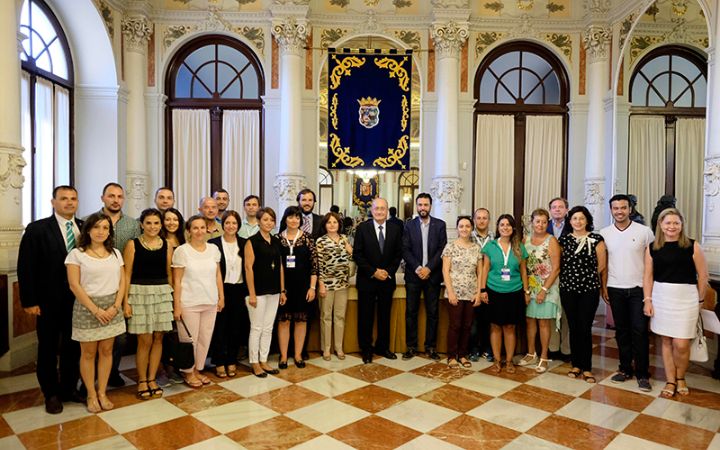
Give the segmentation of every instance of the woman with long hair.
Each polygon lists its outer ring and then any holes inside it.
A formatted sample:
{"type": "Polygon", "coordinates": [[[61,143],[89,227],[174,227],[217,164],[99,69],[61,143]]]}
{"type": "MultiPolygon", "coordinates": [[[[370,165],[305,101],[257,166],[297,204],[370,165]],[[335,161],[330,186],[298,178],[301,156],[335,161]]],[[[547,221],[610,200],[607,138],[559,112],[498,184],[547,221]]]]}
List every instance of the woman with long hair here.
{"type": "Polygon", "coordinates": [[[112,409],[115,405],[107,398],[106,391],[112,364],[112,350],[115,337],[126,332],[126,327],[121,308],[125,293],[125,276],[122,256],[119,250],[113,248],[114,233],[110,217],[100,212],[91,215],[87,218],[82,228],[77,247],[70,252],[65,261],[70,288],[76,298],[73,309],[72,326],[72,339],[79,342],[81,348],[80,371],[83,382],[87,390],[87,410],[93,413],[112,409]],[[95,386],[96,373],[96,358],[97,360],[97,390],[95,386]]]}
{"type": "Polygon", "coordinates": [[[506,353],[506,369],[508,373],[515,373],[513,358],[516,344],[515,327],[523,320],[525,306],[529,301],[528,279],[526,265],[528,254],[521,240],[520,232],[512,215],[503,213],[497,220],[496,225],[495,240],[491,241],[483,248],[482,253],[486,256],[483,260],[483,275],[481,279],[481,301],[488,303],[491,326],[490,338],[494,359],[493,371],[498,374],[502,369],[501,350],[504,342],[506,353]]]}
{"type": "Polygon", "coordinates": [[[561,303],[568,320],[570,339],[572,368],[567,375],[572,378],[584,378],[587,383],[595,383],[596,380],[592,372],[592,326],[599,302],[599,294],[601,275],[606,269],[607,253],[603,237],[599,234],[593,232],[593,217],[585,206],[575,206],[567,213],[573,231],[561,237],[558,242],[562,248],[561,259],[560,286],[561,303]]]}
{"type": "Polygon", "coordinates": [[[684,377],[689,364],[690,344],[695,337],[700,306],[706,294],[709,276],[703,251],[698,243],[686,236],[683,216],[676,208],[668,208],[659,213],[655,232],[656,240],[646,249],[643,287],[644,293],[644,313],[650,317],[650,327],[654,334],[662,336],[662,354],[666,377],[666,384],[661,393],[662,398],[671,398],[677,393],[684,396],[689,395],[689,390],[684,377]]]}
{"type": "Polygon", "coordinates": [[[169,208],[162,213],[162,228],[160,234],[161,237],[167,241],[169,246],[174,250],[179,246],[185,243],[184,224],[184,220],[182,215],[176,208],[169,208]]]}
{"type": "Polygon", "coordinates": [[[206,243],[206,221],[201,215],[193,215],[184,226],[189,234],[189,241],[175,249],[172,260],[172,275],[174,287],[174,316],[177,321],[183,320],[185,326],[178,326],[179,337],[184,341],[189,341],[185,328],[191,333],[194,352],[194,367],[182,370],[185,382],[189,387],[197,388],[210,383],[210,379],[200,373],[204,368],[211,340],[217,313],[224,308],[223,282],[219,265],[220,253],[216,245],[206,243]]]}
{"type": "Polygon", "coordinates": [[[559,325],[561,310],[558,278],[560,271],[560,258],[561,250],[556,238],[546,230],[550,219],[549,212],[544,209],[537,209],[531,213],[531,221],[532,233],[525,238],[525,246],[529,254],[527,265],[530,295],[530,300],[526,309],[526,317],[528,348],[528,352],[519,362],[519,366],[526,366],[537,362],[535,369],[539,374],[547,371],[549,362],[548,351],[552,327],[559,325]],[[540,333],[541,352],[538,359],[536,348],[536,338],[539,327],[540,333]]]}
{"type": "Polygon", "coordinates": [[[162,354],[162,344],[164,332],[172,330],[173,310],[173,303],[171,283],[171,265],[173,250],[159,234],[162,227],[160,211],[153,208],[142,211],[139,219],[143,233],[138,237],[128,242],[123,253],[125,264],[125,275],[128,286],[124,300],[124,314],[127,319],[128,332],[137,335],[136,365],[138,376],[137,397],[142,400],[163,396],[163,389],[155,382],[162,354]]]}

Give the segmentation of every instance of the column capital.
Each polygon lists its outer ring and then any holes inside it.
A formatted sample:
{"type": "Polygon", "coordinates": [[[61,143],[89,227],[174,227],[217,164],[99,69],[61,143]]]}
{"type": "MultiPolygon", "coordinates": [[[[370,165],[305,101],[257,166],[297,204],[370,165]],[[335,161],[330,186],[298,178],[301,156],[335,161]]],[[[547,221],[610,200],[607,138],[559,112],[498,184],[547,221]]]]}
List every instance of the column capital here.
{"type": "Polygon", "coordinates": [[[303,52],[308,34],[307,21],[305,18],[299,18],[291,16],[290,17],[274,18],[272,24],[272,35],[276,40],[280,48],[281,53],[301,56],[303,52]]]}
{"type": "Polygon", "coordinates": [[[430,192],[434,200],[441,203],[449,203],[455,205],[459,204],[463,191],[464,190],[460,178],[451,176],[435,176],[432,180],[430,192]]]}
{"type": "Polygon", "coordinates": [[[273,185],[274,191],[281,203],[286,202],[296,202],[297,193],[305,187],[305,176],[298,174],[278,174],[273,185]]]}
{"type": "Polygon", "coordinates": [[[440,57],[447,57],[458,58],[461,50],[469,35],[469,25],[467,21],[459,21],[451,20],[447,22],[433,22],[431,29],[431,36],[434,42],[436,51],[440,57]]]}
{"type": "Polygon", "coordinates": [[[149,20],[145,16],[139,15],[133,16],[126,16],[122,18],[121,24],[121,28],[125,41],[125,49],[132,52],[143,53],[146,51],[146,45],[152,32],[149,20]]]}
{"type": "Polygon", "coordinates": [[[126,182],[127,212],[133,217],[139,217],[142,212],[150,202],[150,195],[148,187],[149,181],[149,177],[147,173],[127,171],[126,176],[126,182]]]}
{"type": "Polygon", "coordinates": [[[605,199],[604,194],[605,178],[586,178],[584,184],[585,184],[584,197],[584,203],[591,211],[595,216],[595,211],[592,209],[602,208],[605,199]]]}
{"type": "Polygon", "coordinates": [[[587,27],[583,33],[582,41],[585,48],[588,52],[590,62],[603,61],[608,59],[608,50],[611,39],[612,33],[610,28],[602,25],[594,24],[587,27]]]}

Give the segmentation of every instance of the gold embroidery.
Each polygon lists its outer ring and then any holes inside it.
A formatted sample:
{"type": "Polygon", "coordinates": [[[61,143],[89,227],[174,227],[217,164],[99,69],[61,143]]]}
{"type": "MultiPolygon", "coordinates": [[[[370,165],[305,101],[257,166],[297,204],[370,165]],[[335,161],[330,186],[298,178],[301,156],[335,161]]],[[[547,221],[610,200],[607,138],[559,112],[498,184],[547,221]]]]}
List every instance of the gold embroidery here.
{"type": "Polygon", "coordinates": [[[388,69],[390,78],[398,78],[400,88],[404,91],[409,92],[410,78],[407,71],[402,65],[409,59],[406,55],[400,63],[395,60],[390,58],[375,59],[376,67],[388,69]]]}
{"type": "Polygon", "coordinates": [[[332,167],[336,167],[339,162],[349,167],[353,168],[364,163],[364,162],[360,157],[354,156],[350,156],[350,147],[342,147],[339,136],[334,133],[330,133],[330,149],[337,159],[332,163],[332,167]]]}
{"type": "Polygon", "coordinates": [[[330,89],[337,89],[343,76],[349,76],[351,73],[350,69],[353,67],[360,67],[364,65],[367,59],[354,56],[350,56],[340,59],[338,59],[337,55],[331,55],[337,64],[333,69],[330,75],[330,89]]]}
{"type": "Polygon", "coordinates": [[[402,114],[400,123],[401,125],[401,130],[403,133],[406,131],[408,122],[409,114],[409,110],[407,96],[403,95],[402,97],[401,106],[402,114]]]}
{"type": "Polygon", "coordinates": [[[398,164],[402,169],[406,169],[406,166],[400,161],[404,157],[408,150],[408,145],[409,135],[402,135],[398,141],[397,149],[389,148],[387,157],[379,157],[373,162],[373,166],[379,166],[383,168],[388,168],[398,164]]]}

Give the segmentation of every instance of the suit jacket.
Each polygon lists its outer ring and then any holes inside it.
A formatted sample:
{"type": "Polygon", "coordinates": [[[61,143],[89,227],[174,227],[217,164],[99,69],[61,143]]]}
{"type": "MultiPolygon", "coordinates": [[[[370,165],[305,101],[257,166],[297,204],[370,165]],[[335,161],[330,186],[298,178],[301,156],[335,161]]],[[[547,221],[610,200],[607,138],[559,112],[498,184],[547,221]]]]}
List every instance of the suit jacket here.
{"type": "Polygon", "coordinates": [[[404,231],[405,223],[400,219],[396,217],[389,217],[387,220],[387,221],[396,225],[400,227],[401,231],[404,231]]]}
{"type": "MultiPolygon", "coordinates": [[[[208,242],[217,246],[219,250],[221,255],[220,264],[221,275],[224,283],[224,281],[226,274],[226,259],[222,243],[222,236],[219,236],[208,240],[208,242]]],[[[243,258],[243,264],[241,269],[243,277],[243,285],[245,280],[244,257],[244,251],[246,239],[238,237],[237,238],[238,247],[239,245],[240,254],[243,258]]]]}
{"type": "MultiPolygon", "coordinates": [[[[561,236],[563,236],[572,232],[572,227],[570,223],[570,219],[566,216],[564,223],[563,228],[561,232],[561,236]]],[[[548,222],[547,232],[552,235],[554,235],[553,230],[553,219],[550,219],[549,224],[548,222]]]]}
{"type": "MultiPolygon", "coordinates": [[[[21,303],[23,307],[40,306],[45,315],[47,310],[65,307],[72,307],[74,296],[69,287],[65,262],[68,253],[65,241],[54,213],[52,216],[30,223],[26,228],[20,243],[17,269],[21,303]]],[[[82,228],[83,221],[75,218],[75,222],[78,228],[82,228]]]]}
{"type": "Polygon", "coordinates": [[[359,291],[371,291],[394,290],[396,285],[395,275],[399,267],[402,255],[401,229],[386,220],[384,250],[381,252],[373,221],[372,219],[359,224],[356,230],[353,251],[353,258],[357,265],[357,271],[356,286],[359,291]],[[377,269],[383,269],[388,272],[389,277],[385,282],[371,277],[377,269]]]}
{"type": "MultiPolygon", "coordinates": [[[[405,229],[402,237],[403,241],[403,258],[406,264],[405,273],[405,278],[406,282],[415,283],[423,282],[414,271],[422,264],[423,251],[422,244],[421,219],[418,216],[405,224],[405,229]]],[[[441,282],[442,278],[442,261],[441,254],[447,243],[447,238],[446,223],[442,220],[434,217],[430,217],[430,226],[428,232],[428,238],[427,247],[428,259],[427,266],[431,271],[430,280],[435,283],[441,282]]]]}
{"type": "Polygon", "coordinates": [[[317,238],[321,236],[322,231],[320,225],[323,218],[323,216],[313,213],[312,214],[312,231],[311,235],[312,239],[316,240],[317,238]]]}

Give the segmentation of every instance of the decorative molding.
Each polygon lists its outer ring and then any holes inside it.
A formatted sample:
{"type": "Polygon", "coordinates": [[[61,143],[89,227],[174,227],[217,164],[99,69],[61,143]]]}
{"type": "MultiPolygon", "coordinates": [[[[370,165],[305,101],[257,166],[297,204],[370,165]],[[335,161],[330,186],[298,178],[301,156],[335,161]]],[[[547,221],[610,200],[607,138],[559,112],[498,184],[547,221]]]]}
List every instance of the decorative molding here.
{"type": "Polygon", "coordinates": [[[510,29],[508,33],[509,37],[514,38],[525,38],[537,35],[534,19],[527,13],[523,13],[519,19],[519,24],[517,19],[511,22],[509,26],[510,29]]]}
{"type": "Polygon", "coordinates": [[[217,32],[218,31],[232,31],[233,27],[231,23],[222,16],[217,6],[213,5],[209,5],[208,8],[207,15],[204,22],[198,26],[198,30],[203,31],[217,32]]]}
{"type": "Polygon", "coordinates": [[[23,33],[19,31],[18,30],[16,35],[17,39],[17,50],[19,55],[23,53],[24,49],[23,48],[23,43],[27,38],[28,40],[28,36],[23,33]]]}
{"type": "Polygon", "coordinates": [[[595,179],[589,179],[585,181],[584,204],[590,208],[596,207],[600,207],[605,201],[604,197],[603,190],[604,181],[595,179]]]}
{"type": "Polygon", "coordinates": [[[502,39],[507,35],[503,32],[488,31],[490,32],[482,32],[478,34],[476,39],[475,46],[475,52],[476,58],[480,56],[485,51],[487,47],[502,39]]]}
{"type": "Polygon", "coordinates": [[[127,16],[122,19],[121,26],[122,32],[125,39],[125,48],[129,51],[144,53],[146,45],[152,32],[149,20],[143,16],[127,16]]]}
{"type": "Polygon", "coordinates": [[[273,20],[272,33],[279,46],[281,53],[291,54],[301,56],[305,46],[308,32],[306,19],[299,19],[295,17],[286,17],[285,19],[273,20]]]}
{"type": "Polygon", "coordinates": [[[587,12],[591,14],[598,15],[603,15],[607,14],[610,10],[611,6],[611,0],[587,0],[584,5],[587,12]]]}
{"type": "Polygon", "coordinates": [[[612,34],[611,29],[597,25],[591,25],[584,31],[582,42],[586,49],[591,62],[605,60],[608,58],[609,43],[610,43],[612,34]]]}
{"type": "Polygon", "coordinates": [[[348,30],[341,28],[332,28],[328,29],[323,29],[321,32],[320,38],[321,48],[327,48],[333,43],[337,41],[347,34],[348,30]]]}
{"type": "Polygon", "coordinates": [[[469,35],[467,22],[462,22],[451,21],[444,23],[433,22],[431,30],[431,36],[434,42],[437,54],[441,57],[449,57],[458,58],[463,45],[467,39],[469,35]]]}
{"type": "Polygon", "coordinates": [[[279,174],[273,184],[273,188],[276,195],[281,202],[296,202],[297,193],[304,188],[305,177],[301,175],[289,174],[279,174]]]}
{"type": "Polygon", "coordinates": [[[572,61],[572,39],[570,34],[549,33],[545,35],[545,40],[550,43],[557,47],[565,56],[569,61],[572,61]]]}
{"type": "Polygon", "coordinates": [[[128,205],[133,210],[129,212],[134,216],[139,216],[140,213],[148,203],[150,196],[148,188],[149,177],[147,174],[137,172],[127,171],[126,178],[126,190],[128,205]]]}
{"type": "Polygon", "coordinates": [[[95,3],[98,10],[102,18],[107,30],[108,34],[112,41],[114,34],[114,30],[113,11],[107,3],[103,0],[96,0],[95,3]]]}
{"type": "Polygon", "coordinates": [[[24,148],[18,145],[0,142],[0,194],[3,194],[10,189],[16,190],[14,200],[17,205],[20,205],[20,196],[18,194],[23,187],[24,183],[24,177],[22,173],[26,163],[22,155],[24,148]]]}
{"type": "Polygon", "coordinates": [[[260,27],[244,26],[236,28],[236,32],[242,35],[251,42],[253,43],[260,53],[264,53],[264,49],[265,41],[264,30],[260,27]]]}
{"type": "Polygon", "coordinates": [[[454,204],[459,204],[463,191],[463,187],[460,178],[456,177],[440,176],[433,178],[430,190],[432,197],[438,202],[454,204]]]}
{"type": "Polygon", "coordinates": [[[421,33],[417,31],[407,30],[399,30],[394,32],[395,36],[408,46],[414,50],[419,50],[421,47],[421,33]]]}
{"type": "Polygon", "coordinates": [[[720,156],[715,156],[705,159],[704,176],[704,194],[708,197],[715,197],[720,196],[720,156]]]}
{"type": "Polygon", "coordinates": [[[166,49],[177,39],[190,32],[194,30],[196,27],[185,25],[171,25],[166,28],[163,35],[163,47],[166,49]]]}
{"type": "Polygon", "coordinates": [[[469,8],[469,0],[430,0],[433,7],[446,9],[455,8],[469,8]]]}
{"type": "Polygon", "coordinates": [[[623,21],[621,25],[619,37],[619,48],[622,49],[629,34],[632,28],[632,26],[635,20],[635,14],[629,14],[623,21]]]}

